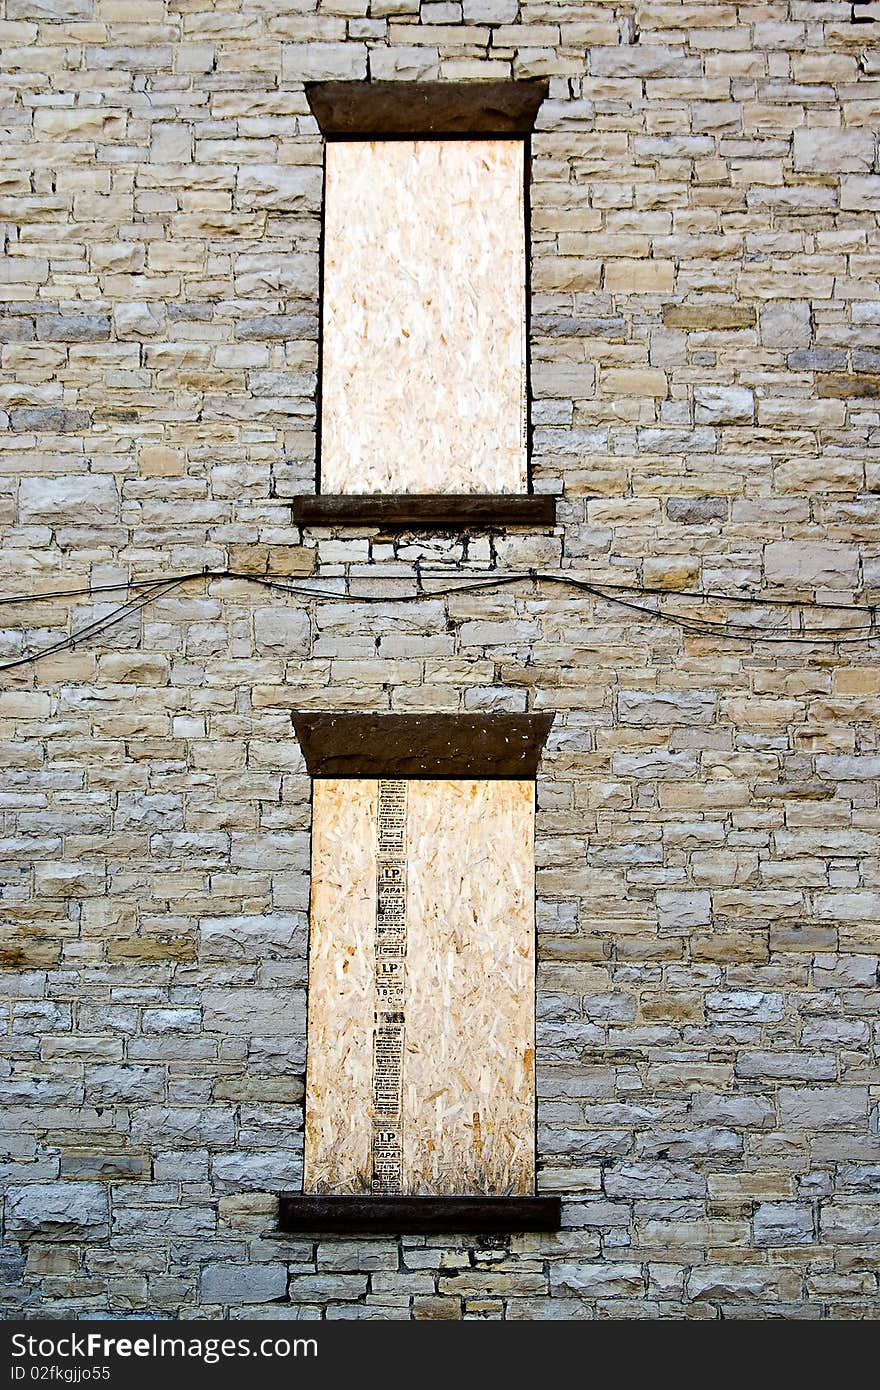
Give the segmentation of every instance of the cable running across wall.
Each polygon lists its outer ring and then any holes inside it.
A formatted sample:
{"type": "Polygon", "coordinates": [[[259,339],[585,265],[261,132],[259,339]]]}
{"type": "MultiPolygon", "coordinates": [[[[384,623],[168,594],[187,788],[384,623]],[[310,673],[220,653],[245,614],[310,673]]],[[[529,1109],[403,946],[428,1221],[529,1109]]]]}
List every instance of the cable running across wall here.
{"type": "Polygon", "coordinates": [[[529,570],[449,583],[445,573],[416,569],[417,587],[413,592],[397,595],[330,590],[311,583],[284,583],[282,579],[225,569],[205,569],[124,582],[27,594],[0,595],[0,607],[123,592],[134,594],[122,604],[45,647],[0,663],[0,671],[14,670],[96,638],[189,582],[225,580],[250,583],[297,598],[327,602],[403,604],[462,594],[494,591],[526,583],[565,587],[655,621],[672,624],[687,634],[726,640],[836,646],[872,642],[880,638],[879,605],[862,605],[771,596],[729,594],[717,591],[671,590],[658,587],[589,580],[570,574],[529,570]],[[659,601],[676,599],[723,604],[745,608],[783,609],[789,612],[845,613],[866,618],[866,623],[827,625],[814,631],[804,628],[764,627],[754,622],[718,621],[664,610],[659,601]],[[638,599],[658,600],[657,606],[647,606],[638,599]]]}

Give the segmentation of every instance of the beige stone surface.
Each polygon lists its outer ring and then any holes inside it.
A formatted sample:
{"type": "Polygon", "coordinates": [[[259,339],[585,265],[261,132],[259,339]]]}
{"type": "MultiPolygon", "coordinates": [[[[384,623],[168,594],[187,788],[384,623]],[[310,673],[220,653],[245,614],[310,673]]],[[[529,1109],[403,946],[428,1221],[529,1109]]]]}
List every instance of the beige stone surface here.
{"type": "MultiPolygon", "coordinates": [[[[880,685],[876,643],[797,645],[703,637],[587,593],[523,581],[467,595],[441,589],[536,569],[661,589],[666,610],[822,629],[864,623],[866,615],[688,600],[683,589],[840,603],[880,602],[879,177],[868,157],[878,128],[879,26],[851,23],[849,3],[608,2],[556,6],[465,0],[463,6],[390,0],[171,6],[153,0],[7,0],[0,24],[4,125],[0,196],[0,596],[234,567],[247,581],[194,580],[91,640],[0,677],[0,1035],[3,1041],[4,1306],[12,1317],[672,1319],[876,1319],[880,1284],[877,1187],[880,868],[880,685]],[[557,711],[536,789],[538,1188],[564,1198],[561,1233],[271,1239],[278,1193],[302,1186],[312,788],[289,722],[293,710],[557,711]],[[304,78],[362,79],[470,81],[545,74],[552,84],[531,143],[532,480],[560,498],[556,529],[434,534],[292,527],[291,498],[315,490],[322,143],[309,114],[304,78]],[[109,1188],[108,1223],[58,1226],[96,1181],[109,1188]],[[257,579],[334,592],[333,599],[266,591],[257,579]]],[[[0,606],[0,660],[60,639],[121,600],[108,592],[0,606]]]]}

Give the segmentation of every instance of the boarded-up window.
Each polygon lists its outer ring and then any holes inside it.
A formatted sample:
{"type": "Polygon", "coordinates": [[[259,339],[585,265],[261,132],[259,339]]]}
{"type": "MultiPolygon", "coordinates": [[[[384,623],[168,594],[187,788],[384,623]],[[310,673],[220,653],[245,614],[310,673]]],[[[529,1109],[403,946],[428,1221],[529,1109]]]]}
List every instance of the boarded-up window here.
{"type": "MultiPolygon", "coordinates": [[[[499,745],[508,764],[497,779],[462,777],[460,761],[449,756],[451,718],[348,716],[295,716],[310,767],[321,758],[314,750],[328,729],[337,743],[353,729],[363,751],[352,760],[355,772],[366,762],[393,761],[405,741],[416,755],[395,761],[406,772],[421,758],[438,722],[444,751],[434,764],[453,776],[317,776],[313,788],[312,857],[304,1188],[305,1194],[530,1195],[535,1186],[535,1098],[534,771],[550,721],[546,716],[507,716],[513,732],[497,734],[488,720],[464,719],[471,744],[499,745]]],[[[486,755],[474,759],[485,772],[486,755]]]]}
{"type": "Polygon", "coordinates": [[[331,142],[326,151],[321,429],[321,489],[333,493],[521,493],[527,489],[526,432],[525,243],[523,201],[523,142],[507,140],[331,142]]]}
{"type": "Polygon", "coordinates": [[[313,892],[310,948],[305,1190],[320,1192],[528,1193],[534,1190],[534,1049],[533,782],[323,780],[315,782],[313,808],[313,892]],[[392,846],[383,829],[400,815],[401,826],[392,846]]]}
{"type": "Polygon", "coordinates": [[[304,508],[308,520],[349,518],[341,500],[414,497],[491,498],[521,500],[531,492],[528,467],[527,236],[527,187],[530,133],[547,88],[545,79],[503,83],[307,83],[308,100],[326,138],[322,262],[319,454],[319,493],[338,502],[336,509],[304,508]]]}

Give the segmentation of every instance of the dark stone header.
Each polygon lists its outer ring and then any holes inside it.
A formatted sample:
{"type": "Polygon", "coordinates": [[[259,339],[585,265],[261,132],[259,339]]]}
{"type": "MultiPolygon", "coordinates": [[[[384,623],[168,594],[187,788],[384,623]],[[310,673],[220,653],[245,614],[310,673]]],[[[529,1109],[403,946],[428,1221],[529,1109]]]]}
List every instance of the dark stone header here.
{"type": "Polygon", "coordinates": [[[387,82],[333,81],[305,83],[307,100],[323,134],[329,138],[378,139],[388,137],[499,136],[524,137],[532,131],[539,107],[548,94],[549,82],[545,79],[497,82],[387,82]]]}
{"type": "Polygon", "coordinates": [[[459,529],[509,527],[553,527],[555,523],[555,496],[548,494],[511,494],[490,495],[472,494],[324,494],[295,497],[292,504],[292,518],[297,524],[317,526],[358,525],[380,526],[386,529],[459,529]]]}
{"type": "Polygon", "coordinates": [[[488,780],[535,779],[539,760],[554,717],[553,713],[525,715],[478,715],[432,714],[414,715],[293,712],[292,719],[311,777],[331,778],[483,779],[488,780]]]}
{"type": "Polygon", "coordinates": [[[279,1232],[374,1232],[392,1233],[549,1231],[558,1230],[561,1224],[561,1199],[556,1196],[463,1197],[397,1196],[393,1197],[333,1195],[326,1196],[281,1194],[279,1202],[279,1232]]]}

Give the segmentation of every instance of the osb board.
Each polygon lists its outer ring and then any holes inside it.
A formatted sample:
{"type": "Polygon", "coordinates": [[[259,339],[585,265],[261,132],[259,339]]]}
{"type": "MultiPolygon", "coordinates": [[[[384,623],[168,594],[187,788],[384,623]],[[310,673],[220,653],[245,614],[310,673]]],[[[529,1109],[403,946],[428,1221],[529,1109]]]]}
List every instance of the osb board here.
{"type": "MultiPolygon", "coordinates": [[[[402,1109],[403,1161],[401,1191],[411,1194],[526,1194],[534,1191],[534,783],[530,781],[425,781],[407,783],[407,944],[402,1109]]],[[[313,816],[313,866],[304,1191],[349,1193],[370,1190],[372,1035],[375,1001],[375,905],[377,780],[316,780],[313,816]]]]}
{"type": "Polygon", "coordinates": [[[313,784],[312,872],[307,1043],[307,1096],[305,1122],[304,1191],[362,1192],[370,1187],[370,1101],[373,1013],[375,996],[374,947],[376,896],[377,782],[365,780],[333,781],[316,780],[313,784]]]}
{"type": "Polygon", "coordinates": [[[526,491],[525,398],[525,239],[523,197],[524,143],[514,140],[332,141],[326,149],[321,430],[321,492],[326,493],[505,493],[526,491]]]}
{"type": "Polygon", "coordinates": [[[533,825],[534,781],[450,781],[410,783],[408,829],[410,938],[407,962],[407,1041],[404,1078],[404,1167],[413,1193],[528,1193],[534,1190],[534,870],[533,825]]]}

